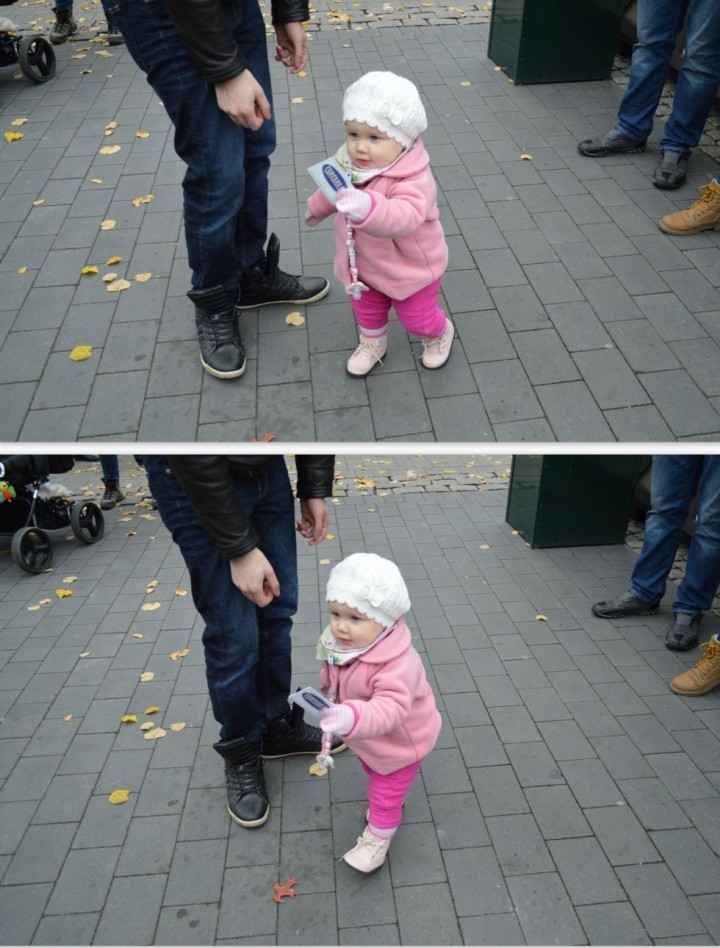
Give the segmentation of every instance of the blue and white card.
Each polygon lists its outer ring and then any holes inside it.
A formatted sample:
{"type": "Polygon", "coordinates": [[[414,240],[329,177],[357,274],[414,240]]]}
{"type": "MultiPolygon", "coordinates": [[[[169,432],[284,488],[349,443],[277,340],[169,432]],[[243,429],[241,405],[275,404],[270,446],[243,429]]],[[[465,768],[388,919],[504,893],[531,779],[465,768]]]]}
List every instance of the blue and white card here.
{"type": "Polygon", "coordinates": [[[309,167],[308,171],[318,186],[334,204],[337,191],[351,186],[351,176],[339,163],[335,158],[329,157],[309,167]]]}

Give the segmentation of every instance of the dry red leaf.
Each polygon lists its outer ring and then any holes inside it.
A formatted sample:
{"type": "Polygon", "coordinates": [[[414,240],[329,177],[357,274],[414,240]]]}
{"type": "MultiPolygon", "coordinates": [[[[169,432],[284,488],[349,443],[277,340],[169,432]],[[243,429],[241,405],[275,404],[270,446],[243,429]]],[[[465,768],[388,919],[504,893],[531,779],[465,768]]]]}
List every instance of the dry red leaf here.
{"type": "MultiPolygon", "coordinates": [[[[267,443],[276,440],[276,434],[269,432],[263,434],[259,442],[267,443]]],[[[257,442],[259,439],[253,438],[249,440],[252,442],[257,442]]]]}
{"type": "Polygon", "coordinates": [[[275,894],[273,897],[273,901],[280,903],[284,902],[286,897],[295,898],[297,894],[293,889],[293,886],[297,884],[297,879],[294,877],[289,877],[284,884],[274,883],[275,894]]]}

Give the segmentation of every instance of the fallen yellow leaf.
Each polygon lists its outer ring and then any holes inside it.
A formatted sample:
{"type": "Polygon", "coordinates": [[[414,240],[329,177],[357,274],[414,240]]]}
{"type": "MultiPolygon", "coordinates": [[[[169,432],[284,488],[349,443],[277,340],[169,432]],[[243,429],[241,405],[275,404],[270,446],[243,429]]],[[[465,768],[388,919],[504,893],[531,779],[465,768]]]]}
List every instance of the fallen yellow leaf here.
{"type": "Polygon", "coordinates": [[[148,194],[144,197],[140,197],[133,199],[131,203],[136,207],[146,204],[153,200],[154,196],[152,194],[148,194]]]}
{"type": "Polygon", "coordinates": [[[104,146],[99,149],[99,153],[103,155],[111,155],[116,153],[121,150],[121,145],[113,145],[111,146],[104,146]]]}
{"type": "Polygon", "coordinates": [[[14,141],[20,140],[24,138],[23,134],[18,132],[14,132],[6,131],[4,135],[5,140],[10,143],[14,141]]]}
{"type": "Polygon", "coordinates": [[[286,324],[296,326],[300,326],[304,324],[306,320],[304,316],[299,312],[291,312],[286,316],[285,320],[286,324]]]}
{"type": "Polygon", "coordinates": [[[490,549],[490,545],[488,544],[482,544],[478,546],[481,549],[490,549]]]}
{"type": "Polygon", "coordinates": [[[9,123],[13,126],[20,126],[25,124],[29,121],[26,117],[16,118],[9,123]]]}
{"type": "Polygon", "coordinates": [[[51,603],[52,600],[49,598],[44,598],[39,601],[39,605],[43,605],[51,603]]]}
{"type": "Polygon", "coordinates": [[[175,590],[175,595],[178,596],[182,597],[186,596],[188,592],[186,589],[179,588],[175,590]]]}
{"type": "Polygon", "coordinates": [[[155,672],[143,672],[140,676],[140,681],[144,682],[151,681],[155,678],[155,672]]]}
{"type": "Polygon", "coordinates": [[[141,273],[135,274],[134,279],[138,282],[142,283],[146,282],[152,278],[152,274],[148,272],[146,273],[141,273]]]}
{"type": "Polygon", "coordinates": [[[299,104],[304,102],[304,98],[300,97],[296,97],[291,99],[291,103],[295,104],[299,104]]]}
{"type": "Polygon", "coordinates": [[[144,637],[143,634],[139,633],[132,633],[132,637],[136,638],[137,639],[141,639],[144,637]]]}
{"type": "Polygon", "coordinates": [[[141,611],[153,611],[161,607],[161,603],[157,602],[151,602],[153,603],[147,602],[149,603],[144,603],[141,607],[141,611]]]}
{"type": "Polygon", "coordinates": [[[473,84],[469,81],[463,81],[459,84],[464,87],[468,87],[472,85],[473,84]]]}
{"type": "Polygon", "coordinates": [[[150,136],[150,132],[144,129],[138,129],[135,134],[137,138],[145,139],[150,136]]]}
{"type": "MultiPolygon", "coordinates": [[[[69,356],[70,360],[75,361],[83,361],[91,357],[93,347],[89,345],[79,345],[72,350],[69,356]]],[[[69,590],[67,594],[71,594],[69,590]]]]}
{"type": "Polygon", "coordinates": [[[71,721],[73,716],[70,714],[67,715],[63,717],[63,721],[67,722],[71,721]]]}
{"type": "Polygon", "coordinates": [[[38,199],[34,201],[33,202],[33,206],[40,206],[46,203],[45,199],[38,199]]]}
{"type": "Polygon", "coordinates": [[[329,559],[322,559],[319,561],[320,565],[329,565],[331,562],[331,560],[329,559]]]}
{"type": "Polygon", "coordinates": [[[141,725],[140,729],[143,731],[148,731],[154,728],[156,726],[151,722],[145,722],[141,725]]]}
{"type": "Polygon", "coordinates": [[[27,607],[27,611],[38,611],[41,607],[38,605],[34,605],[27,607]]]}
{"type": "Polygon", "coordinates": [[[91,179],[91,183],[98,185],[103,183],[103,179],[95,178],[91,179]]]}
{"type": "Polygon", "coordinates": [[[185,722],[177,722],[169,725],[170,729],[177,732],[183,730],[186,726],[185,722]]]}
{"type": "Polygon", "coordinates": [[[166,735],[166,731],[160,727],[156,727],[144,733],[144,738],[147,740],[153,740],[165,737],[166,735]]]}
{"type": "Polygon", "coordinates": [[[106,265],[112,266],[122,261],[123,258],[120,256],[113,256],[106,261],[106,265]]]}
{"type": "Polygon", "coordinates": [[[118,279],[118,274],[113,272],[105,274],[102,278],[102,282],[111,283],[118,279]]]}
{"type": "Polygon", "coordinates": [[[119,789],[112,792],[108,797],[108,803],[115,805],[125,803],[129,799],[130,791],[126,789],[119,789]]]}
{"type": "Polygon", "coordinates": [[[326,537],[327,540],[331,540],[335,539],[335,535],[331,534],[327,534],[326,537]]]}
{"type": "Polygon", "coordinates": [[[117,223],[114,219],[107,219],[101,222],[100,229],[104,231],[110,230],[115,228],[117,223]]]}
{"type": "Polygon", "coordinates": [[[84,651],[86,652],[80,653],[79,657],[83,658],[88,657],[92,654],[90,651],[84,651]]]}
{"type": "Polygon", "coordinates": [[[25,274],[27,272],[27,268],[28,267],[25,266],[18,268],[16,272],[21,275],[25,274]]]}
{"type": "Polygon", "coordinates": [[[522,154],[521,155],[521,160],[532,160],[532,155],[524,153],[522,154]]]}
{"type": "Polygon", "coordinates": [[[107,130],[113,130],[119,127],[117,121],[113,121],[109,123],[105,126],[106,131],[107,130]]]}
{"type": "Polygon", "coordinates": [[[173,660],[176,660],[183,657],[188,654],[190,650],[187,648],[183,649],[183,650],[170,653],[169,657],[173,660]]]}
{"type": "Polygon", "coordinates": [[[536,621],[547,621],[547,616],[541,614],[537,614],[539,615],[536,615],[536,621]]]}
{"type": "Polygon", "coordinates": [[[63,598],[68,597],[73,595],[73,591],[69,589],[59,588],[55,590],[57,598],[63,598]]]}
{"type": "Polygon", "coordinates": [[[309,768],[309,773],[314,776],[324,776],[328,773],[327,768],[324,767],[316,761],[311,764],[309,768]]]}
{"type": "Polygon", "coordinates": [[[133,714],[128,714],[121,717],[121,723],[137,723],[137,716],[133,714]]]}
{"type": "Polygon", "coordinates": [[[64,584],[65,583],[71,583],[77,580],[79,578],[76,576],[68,576],[63,579],[64,584]]]}
{"type": "Polygon", "coordinates": [[[97,266],[89,265],[82,268],[80,272],[84,275],[97,274],[99,271],[97,266]]]}
{"type": "Polygon", "coordinates": [[[119,292],[131,287],[131,282],[123,278],[121,278],[107,284],[106,289],[110,292],[119,292]]]}
{"type": "Polygon", "coordinates": [[[156,706],[150,706],[143,712],[145,715],[149,715],[157,713],[160,709],[156,706]]]}

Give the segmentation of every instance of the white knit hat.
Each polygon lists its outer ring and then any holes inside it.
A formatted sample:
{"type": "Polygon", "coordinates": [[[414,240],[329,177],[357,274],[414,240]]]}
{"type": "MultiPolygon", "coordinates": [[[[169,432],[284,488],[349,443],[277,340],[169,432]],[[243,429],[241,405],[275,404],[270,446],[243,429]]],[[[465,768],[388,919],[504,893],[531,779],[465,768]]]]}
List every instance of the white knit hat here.
{"type": "Polygon", "coordinates": [[[364,123],[380,130],[397,141],[405,148],[427,128],[426,114],[417,89],[411,81],[391,72],[372,71],[366,74],[349,86],[345,93],[343,103],[343,122],[353,120],[364,123]]]}
{"type": "Polygon", "coordinates": [[[398,568],[393,562],[371,553],[355,553],[344,559],[333,568],[328,579],[326,595],[327,601],[342,603],[377,621],[385,628],[392,626],[399,618],[409,611],[411,605],[407,588],[398,568]]]}

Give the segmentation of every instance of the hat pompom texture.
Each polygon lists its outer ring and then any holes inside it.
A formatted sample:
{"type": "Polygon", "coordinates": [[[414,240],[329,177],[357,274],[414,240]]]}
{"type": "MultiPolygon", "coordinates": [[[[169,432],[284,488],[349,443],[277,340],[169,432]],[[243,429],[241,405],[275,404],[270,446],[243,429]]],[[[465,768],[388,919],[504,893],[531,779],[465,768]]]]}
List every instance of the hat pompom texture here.
{"type": "Polygon", "coordinates": [[[345,604],[380,623],[385,628],[391,626],[409,610],[411,604],[407,588],[398,568],[393,562],[371,553],[355,553],[344,559],[333,568],[328,579],[326,595],[327,600],[345,604]]]}
{"type": "Polygon", "coordinates": [[[390,72],[373,71],[365,74],[349,86],[345,93],[343,101],[343,122],[353,120],[364,123],[378,129],[397,141],[406,148],[427,128],[427,117],[417,89],[410,80],[390,72]]]}

